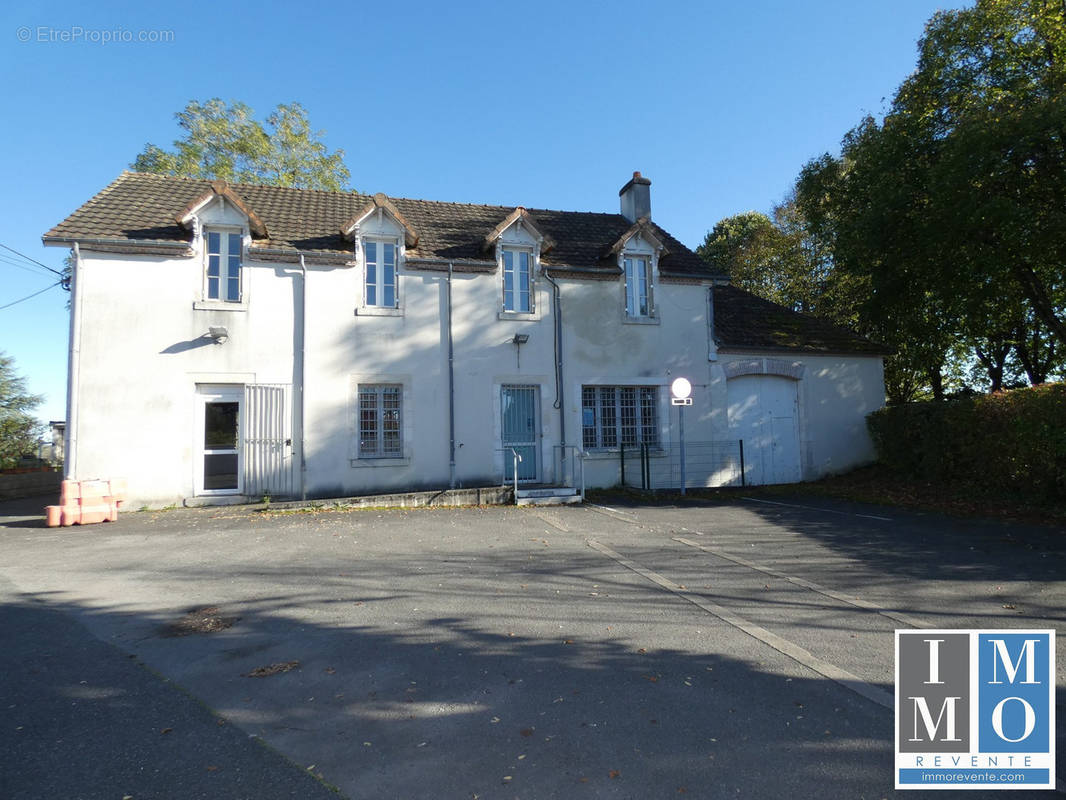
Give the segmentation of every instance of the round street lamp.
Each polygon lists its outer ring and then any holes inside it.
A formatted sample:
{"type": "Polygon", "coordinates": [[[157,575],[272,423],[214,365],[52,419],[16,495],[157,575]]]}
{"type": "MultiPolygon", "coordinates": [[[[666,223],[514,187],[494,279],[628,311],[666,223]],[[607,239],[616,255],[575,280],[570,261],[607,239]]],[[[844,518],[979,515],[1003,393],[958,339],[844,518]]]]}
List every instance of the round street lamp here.
{"type": "Polygon", "coordinates": [[[683,377],[678,377],[671,383],[671,392],[673,397],[682,400],[688,398],[691,394],[692,387],[690,381],[683,377]]]}
{"type": "Polygon", "coordinates": [[[671,383],[671,404],[679,407],[679,439],[680,477],[681,481],[680,492],[684,496],[686,492],[686,458],[684,434],[684,407],[693,404],[691,394],[692,386],[689,380],[683,377],[678,377],[671,383]]]}

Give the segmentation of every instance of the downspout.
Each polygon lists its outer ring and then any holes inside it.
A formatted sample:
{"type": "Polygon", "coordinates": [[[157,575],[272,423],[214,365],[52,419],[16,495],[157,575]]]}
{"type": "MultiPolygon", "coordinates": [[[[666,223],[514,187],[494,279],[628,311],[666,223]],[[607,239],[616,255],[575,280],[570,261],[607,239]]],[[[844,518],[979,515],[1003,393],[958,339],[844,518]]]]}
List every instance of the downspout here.
{"type": "Polygon", "coordinates": [[[453,262],[448,262],[448,269],[446,299],[447,313],[448,367],[449,393],[449,436],[450,440],[449,473],[449,488],[454,489],[456,485],[455,434],[455,405],[454,382],[454,356],[452,322],[452,292],[453,262]]]}
{"type": "Polygon", "coordinates": [[[81,302],[81,259],[79,245],[75,240],[72,247],[73,259],[71,279],[71,309],[68,347],[67,414],[64,449],[64,479],[74,479],[77,474],[78,421],[80,377],[81,302]]]}
{"type": "Polygon", "coordinates": [[[556,397],[553,407],[559,410],[560,438],[560,469],[565,464],[566,454],[566,441],[565,410],[563,402],[562,318],[561,299],[560,287],[545,269],[541,273],[553,288],[553,311],[555,319],[554,334],[554,342],[556,397]]]}
{"type": "Polygon", "coordinates": [[[306,417],[305,406],[306,344],[307,274],[304,255],[300,253],[299,260],[301,275],[300,337],[300,354],[298,399],[299,407],[299,443],[300,495],[302,501],[306,501],[306,471],[307,467],[305,455],[305,423],[306,417]]]}

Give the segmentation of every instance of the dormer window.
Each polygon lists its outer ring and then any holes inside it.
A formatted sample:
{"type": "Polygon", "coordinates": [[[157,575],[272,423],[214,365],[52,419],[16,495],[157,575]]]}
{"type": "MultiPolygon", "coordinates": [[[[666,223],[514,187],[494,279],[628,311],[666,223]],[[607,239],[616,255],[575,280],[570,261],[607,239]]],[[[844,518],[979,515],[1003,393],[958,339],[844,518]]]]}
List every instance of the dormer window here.
{"type": "Polygon", "coordinates": [[[502,249],[503,266],[503,308],[504,312],[533,313],[532,268],[533,254],[530,250],[507,248],[502,249]]]}
{"type": "Polygon", "coordinates": [[[397,308],[397,272],[396,268],[398,247],[395,240],[367,238],[363,243],[365,266],[365,305],[369,307],[390,308],[397,308]]]}
{"type": "Polygon", "coordinates": [[[650,259],[643,257],[625,257],[624,261],[626,314],[630,317],[647,317],[651,316],[650,291],[651,282],[650,269],[650,259]]]}
{"type": "Polygon", "coordinates": [[[240,232],[208,229],[205,233],[206,274],[205,299],[235,303],[241,303],[241,284],[242,236],[240,232]]]}

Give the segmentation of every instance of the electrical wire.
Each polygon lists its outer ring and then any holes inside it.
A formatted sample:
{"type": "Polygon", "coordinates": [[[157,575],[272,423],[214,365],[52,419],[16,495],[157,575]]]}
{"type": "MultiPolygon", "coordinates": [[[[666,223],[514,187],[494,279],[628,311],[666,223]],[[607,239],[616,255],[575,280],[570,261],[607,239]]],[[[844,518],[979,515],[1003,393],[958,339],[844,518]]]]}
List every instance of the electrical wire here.
{"type": "Polygon", "coordinates": [[[25,263],[17,261],[0,254],[0,264],[5,264],[25,271],[35,275],[47,275],[42,270],[25,263]]]}
{"type": "Polygon", "coordinates": [[[4,244],[0,243],[0,247],[13,253],[41,267],[58,276],[62,277],[64,273],[53,269],[34,259],[29,257],[22,253],[4,244]]]}
{"type": "Polygon", "coordinates": [[[0,306],[0,310],[8,308],[37,296],[55,287],[60,285],[63,281],[58,281],[34,293],[4,305],[0,306]]]}

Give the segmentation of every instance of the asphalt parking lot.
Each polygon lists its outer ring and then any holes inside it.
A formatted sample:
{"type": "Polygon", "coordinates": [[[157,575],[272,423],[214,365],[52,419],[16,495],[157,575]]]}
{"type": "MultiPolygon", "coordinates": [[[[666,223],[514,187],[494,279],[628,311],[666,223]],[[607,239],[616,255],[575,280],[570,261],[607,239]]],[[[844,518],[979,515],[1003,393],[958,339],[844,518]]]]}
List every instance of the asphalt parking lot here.
{"type": "MultiPolygon", "coordinates": [[[[116,523],[50,531],[12,506],[0,507],[0,668],[4,673],[0,797],[314,797],[335,789],[348,798],[431,798],[888,797],[892,790],[893,629],[911,627],[1062,627],[1066,606],[1063,534],[818,500],[779,499],[713,504],[264,513],[239,508],[126,513],[116,523]],[[174,624],[205,606],[226,622],[210,632],[175,635],[174,624]]],[[[1066,662],[1062,635],[1057,656],[1060,720],[1066,662]]]]}

